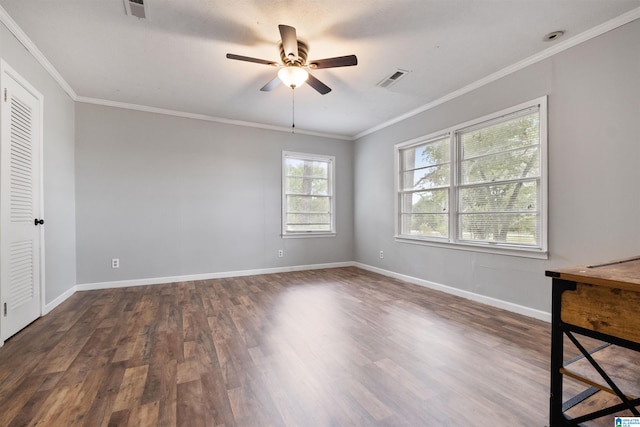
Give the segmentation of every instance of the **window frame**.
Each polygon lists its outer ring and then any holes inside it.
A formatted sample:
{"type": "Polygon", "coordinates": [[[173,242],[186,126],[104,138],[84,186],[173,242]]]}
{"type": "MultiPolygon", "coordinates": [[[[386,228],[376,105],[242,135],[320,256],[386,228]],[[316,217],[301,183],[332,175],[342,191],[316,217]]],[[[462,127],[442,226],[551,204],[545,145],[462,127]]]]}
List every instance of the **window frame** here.
{"type": "Polygon", "coordinates": [[[286,238],[332,237],[337,236],[335,216],[336,212],[335,191],[335,156],[287,151],[282,151],[281,179],[281,237],[286,238]],[[327,186],[329,203],[330,230],[321,230],[287,231],[287,195],[287,182],[286,165],[287,159],[298,159],[296,160],[323,162],[327,163],[327,178],[328,182],[327,186]]]}
{"type": "Polygon", "coordinates": [[[395,193],[394,197],[395,217],[395,240],[404,243],[442,247],[446,248],[517,256],[542,259],[548,259],[548,138],[547,95],[505,109],[416,138],[394,145],[394,151],[395,193]],[[458,239],[459,219],[459,200],[461,187],[465,187],[460,182],[460,175],[462,160],[460,154],[460,145],[458,139],[458,132],[480,127],[485,123],[489,126],[500,123],[500,119],[534,107],[538,107],[539,115],[540,185],[539,189],[540,239],[539,246],[532,247],[528,246],[504,243],[488,242],[476,242],[458,239]],[[434,141],[447,135],[449,139],[450,161],[449,198],[448,214],[449,236],[444,238],[415,235],[402,234],[402,196],[407,192],[402,189],[402,154],[405,150],[434,141]]]}

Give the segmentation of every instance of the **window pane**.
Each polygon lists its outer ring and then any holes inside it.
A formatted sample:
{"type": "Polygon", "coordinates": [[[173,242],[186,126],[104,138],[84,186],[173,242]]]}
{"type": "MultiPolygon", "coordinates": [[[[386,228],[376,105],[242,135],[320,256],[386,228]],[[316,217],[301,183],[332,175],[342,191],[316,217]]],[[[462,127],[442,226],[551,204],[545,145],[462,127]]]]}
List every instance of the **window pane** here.
{"type": "Polygon", "coordinates": [[[444,165],[441,165],[404,172],[402,176],[402,190],[424,189],[437,187],[448,186],[450,181],[450,167],[449,163],[444,165]]]}
{"type": "Polygon", "coordinates": [[[466,184],[485,182],[490,182],[519,179],[531,177],[536,177],[540,175],[540,158],[538,146],[525,148],[464,161],[461,163],[461,183],[466,184]]]}
{"type": "Polygon", "coordinates": [[[515,213],[485,214],[481,213],[479,214],[461,214],[459,218],[460,235],[458,239],[469,241],[482,242],[538,246],[539,242],[538,225],[539,227],[539,216],[535,213],[530,214],[526,213],[515,213]]]}
{"type": "Polygon", "coordinates": [[[311,213],[301,214],[297,213],[295,214],[289,213],[291,214],[287,214],[287,225],[306,225],[304,224],[313,225],[323,224],[325,225],[330,224],[330,216],[328,213],[322,214],[309,214],[311,213]]]}
{"type": "Polygon", "coordinates": [[[460,213],[499,212],[537,212],[538,206],[538,185],[537,181],[529,181],[514,183],[476,186],[467,188],[460,188],[459,209],[460,213]]]}
{"type": "Polygon", "coordinates": [[[286,182],[286,192],[296,194],[323,195],[328,195],[328,179],[322,178],[313,178],[291,177],[287,177],[286,182]]]}
{"type": "Polygon", "coordinates": [[[287,213],[330,213],[330,199],[327,197],[305,196],[293,196],[289,195],[287,198],[287,213]]]}
{"type": "Polygon", "coordinates": [[[287,225],[286,231],[291,232],[297,232],[314,231],[318,232],[320,231],[324,231],[328,232],[332,231],[330,224],[314,224],[310,225],[287,225]]]}
{"type": "Polygon", "coordinates": [[[460,133],[461,149],[461,158],[466,159],[506,151],[511,149],[525,147],[539,144],[539,113],[537,112],[516,118],[467,132],[463,131],[460,133]]]}
{"type": "Polygon", "coordinates": [[[425,237],[448,238],[449,233],[448,228],[448,216],[445,212],[444,214],[403,214],[401,219],[402,223],[402,235],[412,235],[425,237]]]}
{"type": "Polygon", "coordinates": [[[450,162],[450,138],[447,136],[440,139],[424,144],[406,149],[401,151],[401,155],[402,169],[406,171],[413,169],[436,165],[450,162]]]}
{"type": "Polygon", "coordinates": [[[286,161],[286,175],[294,177],[321,178],[327,178],[328,174],[328,162],[287,158],[286,161]]]}
{"type": "Polygon", "coordinates": [[[427,237],[448,238],[449,234],[448,219],[448,210],[449,202],[448,189],[424,191],[406,194],[402,195],[402,234],[427,237]]]}
{"type": "Polygon", "coordinates": [[[402,195],[402,213],[447,213],[449,204],[448,195],[448,189],[441,189],[443,190],[424,191],[406,194],[402,195]]]}

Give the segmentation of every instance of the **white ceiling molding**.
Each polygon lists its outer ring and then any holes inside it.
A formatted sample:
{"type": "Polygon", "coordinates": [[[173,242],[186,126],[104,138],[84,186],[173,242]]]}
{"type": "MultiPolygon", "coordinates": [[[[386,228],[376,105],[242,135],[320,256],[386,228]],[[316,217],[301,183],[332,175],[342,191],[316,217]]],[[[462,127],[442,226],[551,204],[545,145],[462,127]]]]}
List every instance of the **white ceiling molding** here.
{"type": "MultiPolygon", "coordinates": [[[[353,141],[407,119],[474,90],[572,47],[640,18],[640,7],[639,7],[584,32],[553,45],[547,49],[452,92],[436,100],[359,133],[354,136],[333,134],[310,131],[296,128],[294,133],[349,141],[353,141]]],[[[0,8],[0,20],[18,40],[33,56],[68,95],[73,101],[128,109],[227,124],[285,132],[292,132],[292,128],[224,118],[146,106],[78,96],[72,88],[1,5],[0,8]]]]}
{"type": "MultiPolygon", "coordinates": [[[[68,95],[73,101],[78,102],[114,107],[173,116],[233,125],[291,133],[292,128],[257,123],[223,118],[146,106],[78,96],[72,88],[6,11],[1,5],[0,8],[0,20],[16,38],[33,56],[68,95]]],[[[294,133],[340,140],[353,141],[354,137],[309,131],[300,128],[296,128],[294,133]]]]}
{"type": "Polygon", "coordinates": [[[0,7],[0,20],[16,38],[33,56],[68,95],[71,99],[75,101],[77,97],[76,93],[68,83],[64,79],[55,68],[47,59],[26,34],[11,17],[1,5],[0,7]]]}
{"type": "Polygon", "coordinates": [[[206,115],[172,110],[134,104],[118,102],[101,99],[79,96],[75,99],[78,102],[119,108],[166,115],[225,124],[262,129],[290,133],[301,134],[348,141],[353,141],[354,139],[348,136],[324,133],[309,131],[297,128],[285,127],[231,119],[210,116],[206,115]]]}
{"type": "Polygon", "coordinates": [[[503,69],[489,75],[484,78],[470,84],[446,95],[434,101],[412,110],[404,114],[366,130],[354,136],[353,139],[356,140],[405,120],[472,91],[533,64],[537,63],[554,55],[605,33],[635,20],[640,19],[640,8],[636,8],[626,13],[564,41],[556,44],[536,54],[503,69]]]}

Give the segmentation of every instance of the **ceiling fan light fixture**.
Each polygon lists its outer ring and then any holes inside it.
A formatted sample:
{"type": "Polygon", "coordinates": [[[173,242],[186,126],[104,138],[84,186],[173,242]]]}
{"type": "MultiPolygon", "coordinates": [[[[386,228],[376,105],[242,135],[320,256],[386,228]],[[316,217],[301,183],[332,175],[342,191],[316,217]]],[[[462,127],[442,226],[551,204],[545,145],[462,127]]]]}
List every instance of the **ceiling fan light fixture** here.
{"type": "Polygon", "coordinates": [[[304,69],[298,66],[285,66],[278,71],[278,76],[285,85],[294,89],[301,86],[307,80],[309,76],[308,72],[304,69]]]}

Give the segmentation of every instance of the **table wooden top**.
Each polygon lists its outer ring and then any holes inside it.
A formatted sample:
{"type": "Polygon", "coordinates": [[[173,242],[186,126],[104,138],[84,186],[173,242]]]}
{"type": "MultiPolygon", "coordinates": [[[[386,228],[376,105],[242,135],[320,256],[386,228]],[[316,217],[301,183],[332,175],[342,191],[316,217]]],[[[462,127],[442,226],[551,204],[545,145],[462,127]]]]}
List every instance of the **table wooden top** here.
{"type": "Polygon", "coordinates": [[[629,290],[640,292],[640,256],[634,257],[600,263],[591,265],[566,268],[550,271],[545,271],[547,276],[576,282],[629,290]]]}

